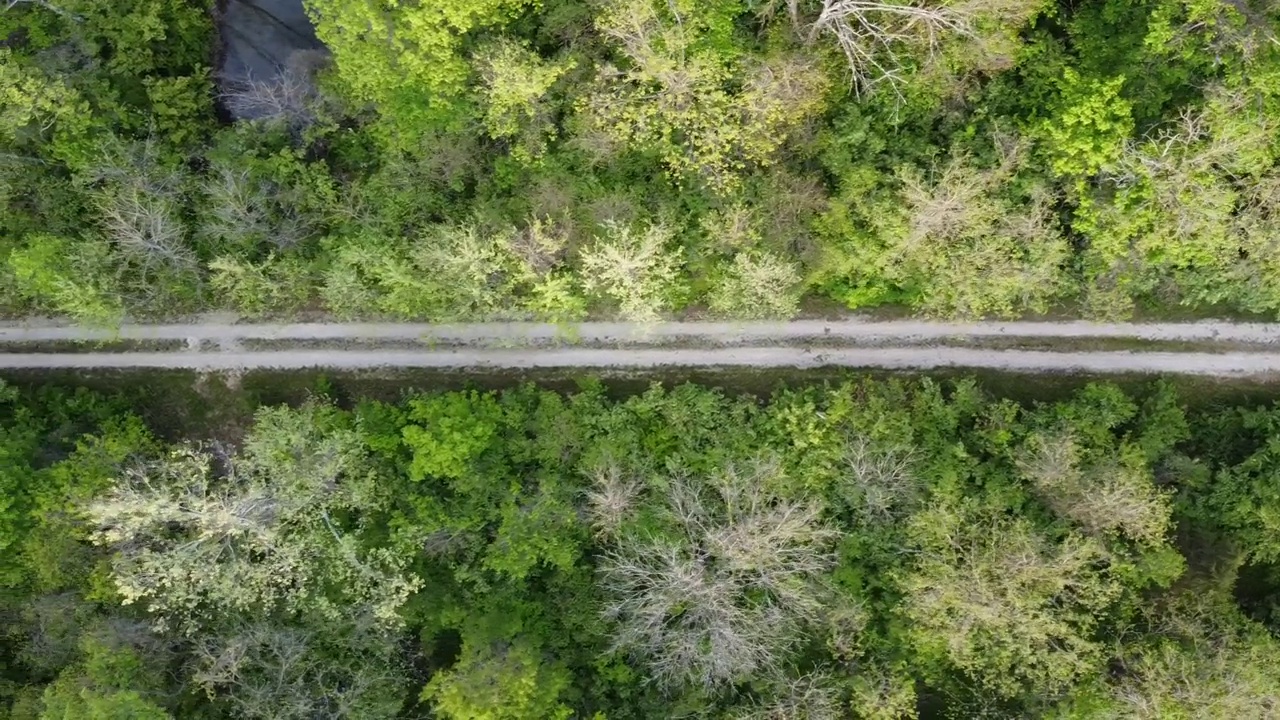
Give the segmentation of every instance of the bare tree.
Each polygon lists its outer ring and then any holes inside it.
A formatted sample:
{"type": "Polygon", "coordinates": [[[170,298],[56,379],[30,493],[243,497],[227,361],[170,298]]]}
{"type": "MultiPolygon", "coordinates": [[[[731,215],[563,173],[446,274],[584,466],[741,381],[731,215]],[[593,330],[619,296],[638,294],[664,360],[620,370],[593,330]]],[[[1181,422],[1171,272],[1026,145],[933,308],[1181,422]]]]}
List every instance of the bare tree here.
{"type": "Polygon", "coordinates": [[[990,168],[977,167],[969,156],[959,155],[944,165],[932,169],[928,178],[907,168],[899,173],[903,188],[903,202],[910,210],[907,233],[903,243],[908,251],[926,244],[971,233],[977,228],[988,228],[1004,213],[992,201],[992,195],[998,192],[1013,178],[1029,156],[1029,143],[1007,135],[997,134],[992,138],[1000,161],[990,168]]]}
{"type": "Polygon", "coordinates": [[[1280,172],[1273,171],[1259,179],[1246,195],[1243,205],[1236,214],[1234,226],[1241,243],[1241,257],[1233,272],[1234,283],[1248,291],[1241,294],[1241,306],[1247,309],[1270,310],[1280,306],[1280,212],[1280,172]]]}
{"type": "Polygon", "coordinates": [[[240,78],[224,78],[221,86],[220,99],[233,116],[240,119],[278,121],[297,132],[313,125],[325,100],[318,88],[316,76],[329,62],[328,53],[320,50],[300,50],[292,53],[287,62],[273,77],[266,79],[252,77],[240,78]]]}
{"type": "Polygon", "coordinates": [[[701,220],[701,229],[713,243],[727,251],[735,252],[752,247],[760,241],[761,235],[756,209],[754,205],[739,201],[722,209],[708,213],[701,220]]]}
{"type": "Polygon", "coordinates": [[[260,621],[237,621],[221,633],[202,636],[193,643],[194,682],[208,692],[222,696],[235,710],[236,717],[277,720],[307,720],[311,718],[392,717],[399,708],[404,682],[393,637],[370,625],[325,623],[325,637],[312,630],[260,621]]]}
{"type": "MultiPolygon", "coordinates": [[[[693,686],[709,689],[748,677],[762,677],[779,673],[794,646],[804,640],[803,626],[821,615],[824,606],[818,578],[835,562],[831,546],[839,534],[821,520],[821,507],[813,502],[782,497],[775,489],[779,468],[772,461],[760,461],[744,472],[731,466],[705,481],[678,475],[648,489],[667,530],[661,534],[628,526],[617,532],[601,565],[604,584],[613,596],[604,615],[616,624],[615,647],[647,662],[656,681],[667,687],[693,686]]],[[[630,486],[606,474],[599,493],[609,497],[630,486]]]]}
{"type": "Polygon", "coordinates": [[[1087,299],[1100,313],[1131,314],[1135,298],[1152,292],[1185,304],[1229,302],[1253,312],[1275,312],[1280,306],[1280,270],[1273,264],[1272,230],[1255,190],[1264,187],[1275,162],[1274,138],[1278,123],[1263,110],[1261,90],[1246,81],[1205,89],[1206,101],[1201,107],[1183,110],[1169,123],[1144,137],[1125,144],[1116,160],[1101,169],[1116,190],[1096,203],[1094,226],[1083,259],[1091,277],[1087,299]]]}
{"type": "Polygon", "coordinates": [[[297,190],[254,177],[249,170],[218,161],[205,177],[202,189],[207,199],[203,205],[208,213],[201,225],[200,232],[202,236],[242,248],[265,242],[282,249],[294,246],[314,236],[317,225],[308,214],[297,190]]]}
{"type": "MultiPolygon", "coordinates": [[[[1246,88],[1230,88],[1219,86],[1205,90],[1207,102],[1201,108],[1183,108],[1171,122],[1143,138],[1129,141],[1117,162],[1103,170],[1108,178],[1124,188],[1146,180],[1154,191],[1154,202],[1162,214],[1173,220],[1169,229],[1173,235],[1201,234],[1219,223],[1205,206],[1219,207],[1221,203],[1211,201],[1207,195],[1214,186],[1229,188],[1229,184],[1257,174],[1270,166],[1272,139],[1277,129],[1276,121],[1257,107],[1257,98],[1246,88]],[[1188,208],[1188,189],[1201,196],[1188,208]],[[1202,178],[1212,178],[1217,182],[1207,185],[1202,178]]],[[[1229,203],[1223,212],[1230,213],[1229,203]]]]}
{"type": "Polygon", "coordinates": [[[853,438],[847,446],[845,460],[849,470],[849,481],[843,493],[856,511],[873,520],[884,521],[898,518],[921,495],[922,485],[914,471],[915,455],[909,448],[874,443],[865,436],[860,435],[853,438]]]}
{"type": "Polygon", "coordinates": [[[787,680],[750,707],[733,713],[730,717],[734,720],[840,720],[847,717],[838,693],[832,686],[828,677],[817,672],[787,680]]]}
{"type": "Polygon", "coordinates": [[[1170,236],[1199,237],[1226,230],[1222,218],[1229,214],[1234,203],[1231,184],[1253,176],[1270,166],[1272,138],[1277,128],[1276,121],[1256,108],[1256,98],[1245,89],[1216,87],[1206,90],[1207,102],[1203,108],[1183,108],[1173,121],[1143,138],[1129,141],[1118,160],[1103,171],[1108,178],[1123,189],[1144,182],[1153,190],[1151,202],[1168,221],[1162,224],[1170,236]]]}
{"type": "Polygon", "coordinates": [[[1220,63],[1226,57],[1237,56],[1248,62],[1270,45],[1280,44],[1274,17],[1280,6],[1275,0],[1218,0],[1210,3],[1183,3],[1182,7],[1186,8],[1182,25],[1170,28],[1172,32],[1164,42],[1164,51],[1171,56],[1188,50],[1201,52],[1206,40],[1211,52],[1220,63]]]}
{"type": "Polygon", "coordinates": [[[1162,541],[1171,523],[1172,508],[1168,496],[1159,491],[1142,461],[1125,463],[1123,459],[1108,461],[1102,464],[1082,462],[1081,451],[1072,435],[1066,432],[1035,435],[1029,439],[1018,461],[1019,468],[1048,506],[1061,516],[1076,523],[1087,532],[1094,535],[1119,534],[1138,542],[1156,544],[1162,541]]]}
{"type": "MultiPolygon", "coordinates": [[[[939,51],[942,38],[947,35],[973,36],[972,17],[967,13],[948,6],[931,7],[920,4],[899,4],[858,0],[824,0],[820,13],[809,29],[807,39],[812,43],[821,35],[828,35],[835,40],[845,55],[853,74],[855,91],[868,92],[881,83],[887,83],[898,93],[898,85],[904,81],[904,70],[913,63],[903,56],[904,47],[923,44],[926,55],[925,62],[932,62],[939,51]]],[[[789,0],[789,9],[795,18],[798,0],[789,0]]]]}
{"type": "Polygon", "coordinates": [[[509,249],[531,273],[539,277],[544,277],[561,264],[567,252],[572,228],[567,221],[545,217],[533,217],[522,230],[507,236],[509,249]]]}
{"type": "Polygon", "coordinates": [[[630,516],[635,513],[643,490],[641,483],[628,475],[616,462],[609,461],[589,472],[593,481],[593,489],[587,495],[588,514],[599,536],[606,538],[616,538],[619,531],[630,516]]]}
{"type": "Polygon", "coordinates": [[[713,312],[729,317],[744,319],[771,318],[786,319],[794,316],[799,310],[800,296],[803,289],[799,272],[796,266],[786,259],[768,251],[744,251],[736,254],[729,263],[720,281],[711,290],[708,296],[708,306],[713,312]]]}
{"type": "Polygon", "coordinates": [[[186,229],[172,200],[154,189],[141,184],[131,184],[98,195],[97,204],[105,230],[118,248],[127,256],[138,263],[144,271],[160,267],[182,270],[194,269],[197,261],[195,254],[186,241],[186,229]]]}
{"type": "Polygon", "coordinates": [[[1247,59],[1264,48],[1266,44],[1280,45],[1280,39],[1273,16],[1280,10],[1280,3],[1270,0],[1252,3],[1247,0],[1223,0],[1220,4],[1222,14],[1233,12],[1243,19],[1243,23],[1236,23],[1227,18],[1214,24],[1214,29],[1222,33],[1221,41],[1234,44],[1247,59]]]}
{"type": "MultiPolygon", "coordinates": [[[[901,99],[901,87],[910,73],[940,65],[947,43],[958,41],[965,44],[964,56],[968,65],[1007,66],[1005,61],[992,63],[990,59],[1008,53],[999,40],[1009,31],[1001,26],[1016,27],[1037,10],[1037,4],[1018,0],[1001,0],[997,2],[929,2],[917,0],[875,2],[870,0],[785,0],[786,10],[799,34],[811,45],[823,37],[831,38],[844,54],[851,72],[855,92],[866,95],[884,84],[901,99]]],[[[776,0],[763,6],[766,15],[775,13],[784,0],[776,0]]]]}
{"type": "Polygon", "coordinates": [[[696,49],[700,30],[685,25],[672,3],[666,11],[650,0],[612,0],[605,5],[595,24],[601,33],[613,40],[631,62],[621,67],[603,63],[596,73],[595,88],[578,102],[579,143],[603,161],[620,148],[637,149],[657,153],[675,178],[704,185],[727,197],[741,186],[742,173],[749,168],[769,165],[794,129],[822,113],[827,82],[822,72],[798,56],[776,56],[740,69],[696,49]]]}
{"type": "Polygon", "coordinates": [[[211,169],[205,179],[204,190],[207,197],[210,216],[201,229],[202,234],[236,244],[246,244],[268,238],[272,232],[268,208],[264,198],[258,193],[248,171],[221,165],[211,169]]]}
{"type": "Polygon", "coordinates": [[[76,658],[81,624],[86,604],[76,593],[61,593],[54,595],[44,595],[34,599],[21,608],[20,615],[21,624],[14,623],[12,627],[21,627],[25,638],[13,638],[17,656],[28,666],[42,672],[51,672],[71,664],[76,658]]]}
{"type": "Polygon", "coordinates": [[[918,305],[927,312],[947,316],[1009,316],[1030,311],[1042,313],[1066,286],[1064,268],[1071,251],[1054,215],[1054,198],[1047,186],[1030,182],[1022,184],[1021,196],[1011,194],[1010,181],[1029,160],[1028,144],[1014,137],[997,133],[992,139],[1000,159],[993,167],[982,167],[966,154],[958,154],[927,177],[913,167],[900,170],[901,200],[893,207],[878,207],[867,219],[887,240],[886,274],[902,287],[922,287],[918,305]]]}
{"type": "Polygon", "coordinates": [[[144,278],[157,271],[188,272],[197,268],[197,258],[188,241],[188,232],[181,215],[181,199],[185,178],[182,172],[161,158],[160,150],[151,138],[130,144],[114,143],[108,146],[96,166],[88,171],[85,178],[96,187],[93,196],[100,223],[106,235],[121,254],[140,270],[144,278]]]}
{"type": "Polygon", "coordinates": [[[761,238],[767,246],[780,252],[798,257],[803,267],[812,269],[824,264],[823,243],[817,241],[814,232],[814,220],[828,209],[829,201],[826,188],[814,177],[797,174],[782,168],[776,168],[766,176],[763,190],[755,205],[760,221],[761,238]]]}
{"type": "Polygon", "coordinates": [[[220,95],[222,102],[235,117],[245,119],[281,120],[292,126],[308,126],[315,119],[311,107],[315,89],[310,81],[287,70],[269,80],[262,80],[251,77],[242,79],[224,81],[220,95]]]}
{"type": "Polygon", "coordinates": [[[83,17],[68,11],[46,0],[5,0],[4,10],[11,10],[20,5],[33,5],[50,11],[64,18],[72,20],[76,22],[83,22],[83,17]]]}

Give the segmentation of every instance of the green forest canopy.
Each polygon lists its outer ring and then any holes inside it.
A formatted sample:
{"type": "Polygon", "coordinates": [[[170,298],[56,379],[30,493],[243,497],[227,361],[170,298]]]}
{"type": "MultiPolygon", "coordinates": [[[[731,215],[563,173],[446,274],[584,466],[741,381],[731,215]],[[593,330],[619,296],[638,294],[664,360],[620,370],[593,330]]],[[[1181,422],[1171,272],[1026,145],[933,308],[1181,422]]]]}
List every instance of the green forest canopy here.
{"type": "Polygon", "coordinates": [[[1020,405],[988,395],[974,381],[868,380],[780,391],[766,402],[688,384],[611,401],[597,384],[565,395],[527,386],[500,392],[409,393],[400,403],[359,401],[344,410],[320,395],[295,407],[265,406],[225,437],[158,438],[120,396],[49,386],[0,390],[0,717],[9,720],[180,718],[376,718],[648,720],[654,718],[1262,718],[1280,713],[1280,564],[1280,405],[1187,410],[1167,384],[1130,395],[1112,385],[1091,384],[1061,402],[1020,405]]]}
{"type": "Polygon", "coordinates": [[[889,0],[448,0],[444,2],[302,0],[327,51],[299,52],[276,77],[249,83],[216,82],[217,37],[212,0],[16,0],[0,13],[0,307],[7,316],[50,312],[99,323],[227,308],[252,317],[320,310],[339,316],[444,319],[620,317],[640,321],[689,312],[736,318],[791,316],[806,297],[854,308],[899,304],[933,316],[1013,316],[1050,311],[1113,319],[1141,311],[1280,315],[1280,170],[1280,7],[1272,0],[889,0]],[[260,120],[228,120],[236,108],[253,108],[260,120]]]}

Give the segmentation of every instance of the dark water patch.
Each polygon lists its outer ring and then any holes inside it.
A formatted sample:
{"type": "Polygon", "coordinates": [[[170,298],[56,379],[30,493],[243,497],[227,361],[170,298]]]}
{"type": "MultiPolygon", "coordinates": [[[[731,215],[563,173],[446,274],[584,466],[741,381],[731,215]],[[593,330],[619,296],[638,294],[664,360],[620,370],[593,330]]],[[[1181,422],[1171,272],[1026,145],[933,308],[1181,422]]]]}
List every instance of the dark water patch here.
{"type": "Polygon", "coordinates": [[[316,62],[327,55],[301,0],[221,0],[216,18],[220,41],[217,76],[221,111],[230,119],[251,119],[305,112],[305,103],[312,92],[311,81],[316,62]]]}

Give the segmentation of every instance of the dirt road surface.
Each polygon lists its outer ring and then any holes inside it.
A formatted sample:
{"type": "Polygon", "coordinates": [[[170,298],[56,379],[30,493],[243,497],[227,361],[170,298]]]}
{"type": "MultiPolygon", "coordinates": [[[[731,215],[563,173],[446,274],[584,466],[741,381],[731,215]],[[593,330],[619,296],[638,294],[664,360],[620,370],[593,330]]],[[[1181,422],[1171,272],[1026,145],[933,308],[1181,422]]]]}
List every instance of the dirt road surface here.
{"type": "Polygon", "coordinates": [[[939,323],[911,320],[889,321],[863,320],[727,323],[684,322],[642,326],[619,323],[583,323],[571,327],[536,323],[419,324],[363,323],[238,324],[214,318],[188,324],[126,325],[117,329],[93,329],[49,322],[0,325],[0,369],[71,369],[160,368],[208,371],[320,368],[347,370],[383,368],[500,369],[574,368],[633,369],[672,367],[794,368],[838,367],[907,370],[966,368],[1029,372],[1061,372],[1179,374],[1232,377],[1280,376],[1280,324],[1214,322],[1133,324],[1074,322],[939,323]],[[117,350],[93,347],[95,342],[185,341],[185,349],[159,350],[142,346],[117,350]],[[1090,340],[1128,343],[1120,350],[1081,348],[1090,340]],[[971,343],[998,340],[999,347],[974,347],[971,343]]]}
{"type": "Polygon", "coordinates": [[[633,349],[618,350],[579,348],[536,350],[469,349],[445,351],[358,351],[348,350],[82,353],[0,353],[0,369],[79,369],[146,368],[187,369],[203,371],[322,368],[345,370],[384,368],[503,369],[573,368],[620,369],[683,367],[819,368],[834,367],[922,370],[945,368],[967,368],[1025,372],[1057,372],[1182,374],[1229,377],[1280,376],[1280,353],[1058,352],[1014,350],[983,350],[948,347],[926,348],[849,348],[812,351],[799,348],[776,347],[766,348],[674,349],[633,349]]]}

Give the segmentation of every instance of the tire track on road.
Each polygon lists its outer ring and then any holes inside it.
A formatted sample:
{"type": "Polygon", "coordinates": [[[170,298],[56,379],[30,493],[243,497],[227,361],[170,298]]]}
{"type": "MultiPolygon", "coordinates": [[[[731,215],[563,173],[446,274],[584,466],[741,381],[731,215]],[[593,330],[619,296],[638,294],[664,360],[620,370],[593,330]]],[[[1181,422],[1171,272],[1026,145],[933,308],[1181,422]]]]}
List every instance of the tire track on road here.
{"type": "Polygon", "coordinates": [[[1073,352],[1069,353],[1021,350],[986,350],[954,347],[894,348],[825,348],[817,352],[802,347],[743,347],[708,349],[608,349],[585,348],[521,349],[464,348],[449,350],[332,350],[76,353],[0,353],[0,369],[182,369],[204,371],[315,369],[357,370],[387,368],[486,369],[609,369],[626,370],[680,367],[717,368],[779,368],[808,369],[832,367],[901,370],[930,370],[948,368],[982,369],[1024,372],[1097,373],[1154,373],[1233,377],[1280,376],[1280,353],[1073,352]]]}

